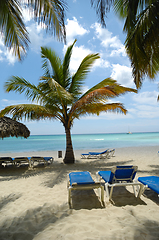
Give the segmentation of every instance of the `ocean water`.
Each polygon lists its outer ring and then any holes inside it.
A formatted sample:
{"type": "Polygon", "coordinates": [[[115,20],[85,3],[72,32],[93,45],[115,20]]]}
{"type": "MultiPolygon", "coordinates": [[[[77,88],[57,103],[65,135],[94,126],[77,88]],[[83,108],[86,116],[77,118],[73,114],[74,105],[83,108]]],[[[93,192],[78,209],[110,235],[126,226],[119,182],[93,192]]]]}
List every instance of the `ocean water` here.
{"type": "MultiPolygon", "coordinates": [[[[124,147],[147,146],[155,146],[159,145],[159,132],[153,133],[138,133],[128,134],[124,133],[112,134],[72,134],[72,138],[73,146],[74,150],[81,150],[84,152],[85,149],[96,149],[119,148],[124,147]]],[[[66,142],[65,135],[33,135],[26,139],[13,137],[7,138],[2,139],[4,140],[0,140],[0,153],[14,152],[45,151],[52,151],[65,150],[66,142]]]]}

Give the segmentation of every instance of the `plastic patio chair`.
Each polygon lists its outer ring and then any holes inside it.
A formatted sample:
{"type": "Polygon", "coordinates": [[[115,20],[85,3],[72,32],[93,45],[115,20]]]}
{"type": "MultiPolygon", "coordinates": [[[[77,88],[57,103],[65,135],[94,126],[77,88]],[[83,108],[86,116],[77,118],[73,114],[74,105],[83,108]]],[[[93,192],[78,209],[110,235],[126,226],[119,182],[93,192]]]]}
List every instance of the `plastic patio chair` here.
{"type": "Polygon", "coordinates": [[[123,186],[127,186],[132,185],[134,192],[135,196],[138,197],[140,196],[140,193],[142,189],[142,184],[136,181],[135,182],[133,181],[137,171],[138,167],[136,166],[116,166],[112,168],[111,171],[99,171],[96,173],[97,179],[97,180],[101,181],[101,179],[103,179],[105,183],[106,196],[111,200],[112,198],[113,189],[114,187],[123,186]],[[139,192],[137,196],[136,195],[135,186],[140,186],[139,192]],[[110,194],[109,191],[109,186],[110,188],[110,194]]]}

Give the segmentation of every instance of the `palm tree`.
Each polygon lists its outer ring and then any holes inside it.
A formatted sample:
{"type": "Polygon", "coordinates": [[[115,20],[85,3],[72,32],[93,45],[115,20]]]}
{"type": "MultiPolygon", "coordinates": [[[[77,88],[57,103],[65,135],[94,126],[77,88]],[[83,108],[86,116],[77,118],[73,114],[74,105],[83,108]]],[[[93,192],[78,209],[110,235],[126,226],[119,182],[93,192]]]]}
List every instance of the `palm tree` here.
{"type": "Polygon", "coordinates": [[[134,81],[137,87],[140,88],[145,77],[147,76],[151,79],[154,79],[157,74],[159,70],[159,23],[159,0],[97,0],[91,0],[91,5],[95,8],[101,22],[104,27],[106,25],[105,20],[107,13],[110,9],[111,6],[113,6],[116,13],[125,21],[123,31],[127,33],[125,44],[126,50],[131,62],[134,81]]]}
{"type": "Polygon", "coordinates": [[[154,79],[159,70],[159,24],[158,26],[159,18],[159,0],[150,0],[152,1],[146,0],[143,1],[139,0],[115,0],[115,9],[121,18],[125,19],[124,30],[127,34],[125,45],[128,55],[130,59],[133,70],[134,81],[137,87],[137,88],[141,88],[144,77],[147,76],[151,79],[154,79]]]}
{"type": "Polygon", "coordinates": [[[73,44],[69,46],[65,54],[63,61],[58,57],[54,51],[49,48],[41,47],[41,56],[43,60],[43,66],[44,74],[41,78],[39,84],[36,86],[25,79],[13,76],[5,84],[5,88],[7,92],[13,91],[21,93],[25,92],[26,97],[33,102],[37,102],[39,104],[24,104],[8,106],[0,112],[0,117],[6,114],[12,114],[14,119],[20,119],[24,118],[29,120],[52,119],[58,120],[64,125],[66,136],[66,151],[64,159],[64,163],[74,163],[75,159],[74,156],[70,130],[73,124],[74,120],[87,115],[94,114],[98,115],[102,112],[120,112],[126,114],[127,111],[121,103],[108,103],[108,99],[116,97],[127,92],[138,92],[134,89],[128,88],[121,86],[114,80],[107,78],[102,81],[87,91],[86,93],[82,94],[82,86],[89,71],[95,60],[99,58],[99,54],[89,54],[83,59],[75,74],[71,76],[69,68],[72,51],[76,39],[73,44]]]}
{"type": "Polygon", "coordinates": [[[33,12],[35,21],[44,26],[45,26],[46,30],[51,30],[54,35],[60,40],[65,39],[65,27],[64,22],[65,14],[65,10],[67,7],[64,0],[30,0],[24,1],[20,0],[0,0],[0,32],[4,40],[5,46],[9,48],[9,49],[13,49],[13,54],[21,60],[23,55],[26,54],[26,50],[28,49],[29,42],[29,35],[27,31],[26,27],[23,21],[22,8],[25,2],[25,7],[27,6],[31,13],[33,12]]]}

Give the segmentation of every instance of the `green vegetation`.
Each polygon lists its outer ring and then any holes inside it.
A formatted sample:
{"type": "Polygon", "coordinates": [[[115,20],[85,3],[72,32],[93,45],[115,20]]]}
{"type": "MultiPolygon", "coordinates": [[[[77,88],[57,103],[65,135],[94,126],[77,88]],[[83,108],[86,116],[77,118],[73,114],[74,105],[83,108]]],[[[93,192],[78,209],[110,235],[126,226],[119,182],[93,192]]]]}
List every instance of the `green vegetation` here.
{"type": "Polygon", "coordinates": [[[121,103],[109,103],[108,100],[114,98],[127,92],[137,92],[135,89],[127,88],[120,85],[113,79],[107,78],[100,82],[83,94],[82,93],[84,82],[95,60],[99,59],[99,54],[89,54],[83,59],[75,74],[71,75],[69,68],[72,50],[76,40],[72,45],[67,48],[63,61],[58,57],[54,51],[49,48],[41,47],[41,56],[43,60],[43,64],[42,67],[44,71],[44,75],[40,79],[39,84],[36,86],[23,78],[16,77],[14,76],[5,83],[5,88],[7,92],[13,91],[21,93],[25,93],[26,98],[32,101],[32,104],[22,104],[9,106],[3,109],[0,113],[1,117],[7,114],[12,114],[14,119],[20,119],[24,118],[29,120],[52,119],[60,121],[64,125],[66,136],[66,151],[64,159],[64,163],[73,163],[75,162],[70,130],[75,119],[78,119],[82,116],[94,114],[98,115],[102,112],[120,112],[126,114],[127,111],[121,103]]]}

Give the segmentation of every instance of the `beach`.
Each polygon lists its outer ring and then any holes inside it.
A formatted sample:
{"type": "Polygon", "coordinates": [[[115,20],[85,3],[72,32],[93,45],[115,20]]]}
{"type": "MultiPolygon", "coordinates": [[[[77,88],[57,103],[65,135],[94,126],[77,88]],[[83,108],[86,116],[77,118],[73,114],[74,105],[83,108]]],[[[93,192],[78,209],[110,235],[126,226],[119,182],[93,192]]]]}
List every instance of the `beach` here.
{"type": "MultiPolygon", "coordinates": [[[[91,240],[98,239],[102,240],[109,239],[126,240],[159,239],[159,198],[156,193],[151,190],[147,189],[140,199],[134,197],[132,186],[126,188],[120,187],[115,188],[113,192],[113,202],[109,202],[105,194],[105,206],[102,206],[98,194],[98,190],[78,191],[73,192],[71,209],[68,204],[67,181],[67,173],[74,171],[89,171],[95,181],[96,179],[96,172],[100,170],[110,170],[113,166],[120,165],[134,165],[138,166],[137,177],[154,175],[159,176],[159,165],[158,146],[148,146],[146,147],[137,147],[117,148],[114,156],[109,159],[81,159],[80,154],[84,152],[86,153],[90,150],[75,150],[75,156],[76,160],[75,164],[67,165],[63,164],[62,158],[58,158],[58,151],[4,153],[0,156],[9,156],[13,157],[24,156],[50,156],[54,157],[54,161],[51,165],[37,167],[29,170],[27,166],[16,168],[9,167],[0,169],[0,239],[15,240],[44,240],[54,240],[58,239],[71,240],[77,239],[84,240],[88,239],[91,240]]],[[[64,150],[62,154],[64,157],[64,150]]]]}

